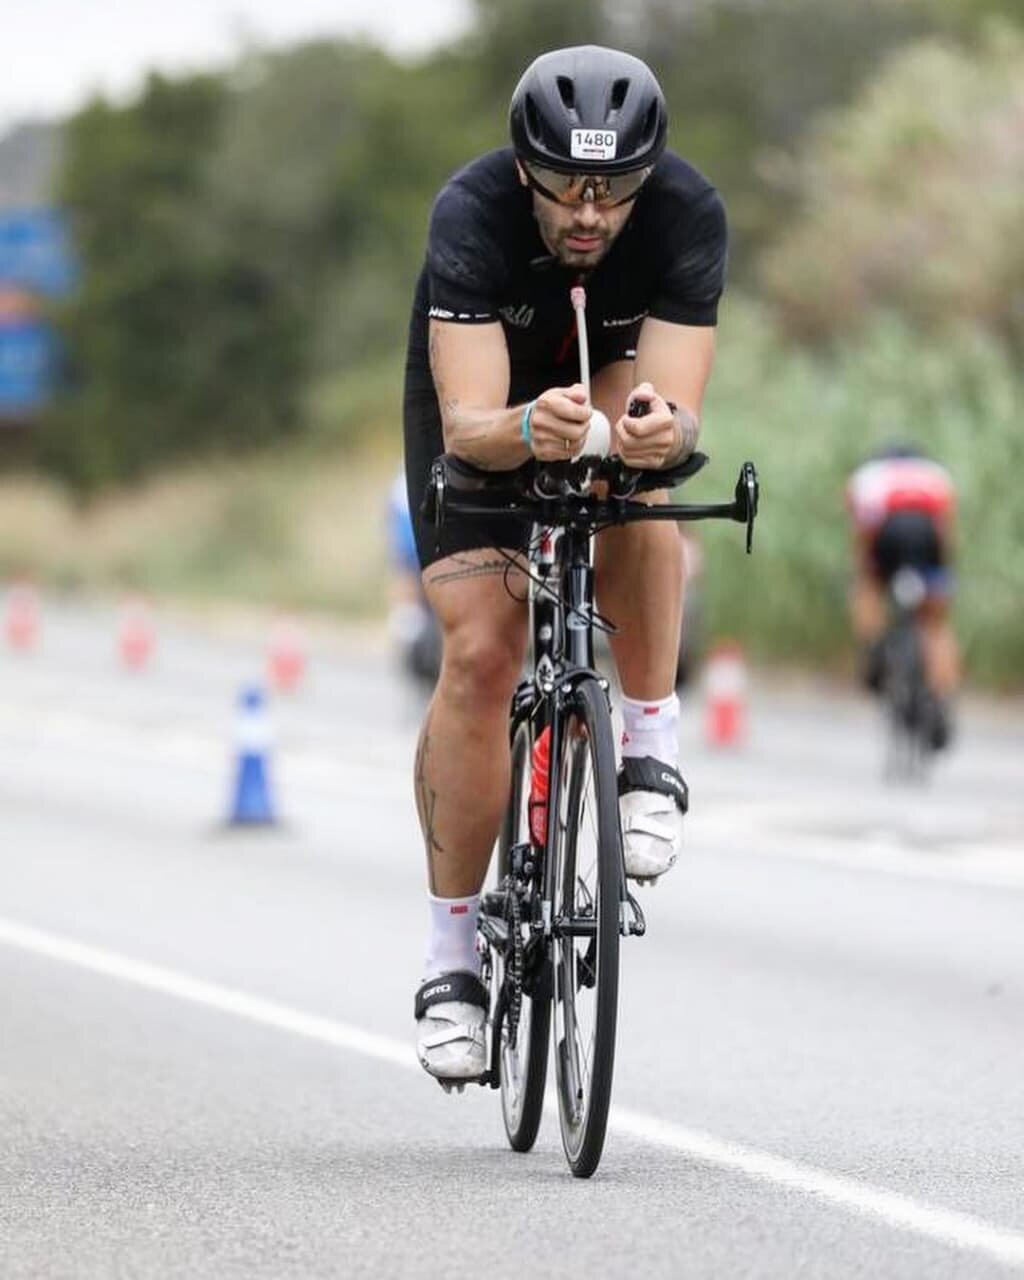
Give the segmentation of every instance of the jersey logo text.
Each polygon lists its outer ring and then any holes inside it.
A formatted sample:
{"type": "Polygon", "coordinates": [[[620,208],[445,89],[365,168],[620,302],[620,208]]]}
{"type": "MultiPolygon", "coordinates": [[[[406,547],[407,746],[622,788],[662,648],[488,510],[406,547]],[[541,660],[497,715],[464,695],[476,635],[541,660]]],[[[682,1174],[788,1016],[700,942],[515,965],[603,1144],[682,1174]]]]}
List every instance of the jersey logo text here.
{"type": "Polygon", "coordinates": [[[623,318],[602,319],[602,327],[607,328],[628,327],[642,320],[648,315],[648,311],[645,310],[635,315],[623,318]]]}
{"type": "Polygon", "coordinates": [[[510,325],[520,328],[526,328],[532,325],[535,314],[535,308],[526,304],[515,306],[510,305],[500,309],[500,314],[510,325]]]}

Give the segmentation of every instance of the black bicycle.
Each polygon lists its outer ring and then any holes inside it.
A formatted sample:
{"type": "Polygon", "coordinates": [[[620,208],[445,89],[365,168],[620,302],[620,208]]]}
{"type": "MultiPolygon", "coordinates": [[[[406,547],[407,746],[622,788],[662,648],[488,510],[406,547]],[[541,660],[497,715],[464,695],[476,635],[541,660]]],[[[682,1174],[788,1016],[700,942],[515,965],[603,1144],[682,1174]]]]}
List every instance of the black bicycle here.
{"type": "Polygon", "coordinates": [[[672,471],[633,471],[614,458],[528,465],[513,473],[482,472],[448,455],[434,461],[426,512],[435,522],[501,513],[518,518],[533,528],[525,563],[510,556],[510,567],[525,571],[529,583],[532,653],[528,674],[513,696],[510,726],[512,769],[510,798],[497,848],[496,886],[483,896],[479,921],[484,979],[491,993],[488,1027],[488,1069],[480,1082],[500,1089],[506,1133],[513,1149],[524,1152],[533,1147],[541,1121],[552,1022],[557,1093],[563,1145],[572,1173],[585,1178],[597,1169],[605,1138],[613,1076],[617,1012],[620,937],[645,933],[645,916],[627,886],[624,870],[609,686],[594,666],[594,629],[613,630],[595,609],[592,539],[600,529],[637,520],[690,521],[725,517],[745,524],[749,553],[758,501],[758,481],[753,463],[743,464],[732,501],[712,504],[652,505],[636,500],[639,493],[675,486],[700,471],[708,458],[697,452],[672,471]],[[543,809],[532,791],[536,745],[543,739],[547,749],[543,809]]]}
{"type": "Polygon", "coordinates": [[[889,622],[879,643],[880,676],[888,729],[885,771],[888,777],[901,781],[924,780],[935,745],[935,718],[938,713],[936,702],[928,687],[917,613],[926,592],[926,583],[918,570],[906,565],[894,574],[888,586],[889,622]]]}

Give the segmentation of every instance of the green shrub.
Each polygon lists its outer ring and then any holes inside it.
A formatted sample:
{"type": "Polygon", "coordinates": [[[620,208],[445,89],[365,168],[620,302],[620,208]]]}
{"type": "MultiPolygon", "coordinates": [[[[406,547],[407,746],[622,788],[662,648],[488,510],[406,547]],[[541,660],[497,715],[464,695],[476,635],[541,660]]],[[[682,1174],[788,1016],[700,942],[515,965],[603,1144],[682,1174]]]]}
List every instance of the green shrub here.
{"type": "Polygon", "coordinates": [[[894,316],[878,316],[857,340],[830,356],[796,352],[777,334],[769,310],[736,300],[724,309],[719,353],[706,406],[703,445],[715,464],[687,490],[707,496],[728,487],[741,460],[755,458],[762,478],[762,506],[752,558],[744,557],[738,528],[708,525],[704,538],[708,554],[707,590],[712,630],[738,636],[761,657],[790,662],[836,662],[849,648],[844,595],[850,572],[850,542],[842,491],[848,474],[873,447],[893,439],[914,441],[951,470],[959,491],[957,625],[965,645],[970,676],[986,683],[1019,683],[1024,677],[1024,562],[1024,509],[1018,485],[1024,454],[1018,422],[1023,386],[1000,343],[967,329],[940,341],[923,339],[894,316]]]}
{"type": "Polygon", "coordinates": [[[975,52],[938,40],[927,40],[891,57],[854,107],[832,116],[814,132],[797,165],[795,181],[804,209],[787,234],[763,258],[763,281],[789,332],[813,343],[849,334],[868,323],[873,309],[896,309],[923,332],[938,333],[968,322],[1000,336],[1024,353],[1024,236],[1024,34],[1008,25],[989,25],[975,52]]]}

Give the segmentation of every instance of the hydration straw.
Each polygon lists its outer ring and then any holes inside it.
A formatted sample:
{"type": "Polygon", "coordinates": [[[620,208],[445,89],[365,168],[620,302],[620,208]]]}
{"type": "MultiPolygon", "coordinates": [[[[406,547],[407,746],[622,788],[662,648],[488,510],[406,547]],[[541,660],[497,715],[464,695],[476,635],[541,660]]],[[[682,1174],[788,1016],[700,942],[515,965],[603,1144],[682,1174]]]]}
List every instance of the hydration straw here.
{"type": "Polygon", "coordinates": [[[588,338],[586,320],[586,291],[582,285],[575,285],[570,290],[570,298],[575,314],[579,353],[580,373],[580,380],[585,389],[588,403],[591,395],[588,338]]]}
{"type": "Polygon", "coordinates": [[[582,285],[575,285],[570,290],[570,300],[575,314],[580,366],[580,381],[584,387],[591,414],[589,430],[579,451],[575,456],[607,456],[610,451],[611,443],[610,425],[606,416],[592,405],[589,352],[586,318],[586,291],[582,285]]]}

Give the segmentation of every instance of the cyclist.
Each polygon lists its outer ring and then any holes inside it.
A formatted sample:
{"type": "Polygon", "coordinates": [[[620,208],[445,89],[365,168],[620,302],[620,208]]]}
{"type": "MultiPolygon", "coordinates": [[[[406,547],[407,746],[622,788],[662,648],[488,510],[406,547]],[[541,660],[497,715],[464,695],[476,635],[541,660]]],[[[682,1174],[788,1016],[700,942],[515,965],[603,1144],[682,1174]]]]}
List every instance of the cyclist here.
{"type": "Polygon", "coordinates": [[[887,588],[899,570],[910,566],[919,573],[926,591],[918,612],[926,679],[931,693],[929,735],[936,751],[947,746],[951,735],[949,704],[959,682],[959,651],[950,621],[951,575],[951,528],[956,499],[954,484],[948,471],[912,444],[889,444],[872,455],[850,475],[846,492],[856,543],[855,578],[850,599],[854,632],[862,648],[864,685],[877,693],[881,688],[883,655],[881,641],[888,620],[887,588]]]}
{"type": "MultiPolygon", "coordinates": [[[[507,471],[530,461],[566,460],[582,446],[594,408],[612,423],[614,449],[629,466],[654,469],[679,462],[695,448],[725,269],[726,231],[722,202],[711,183],[680,157],[665,150],[668,117],[660,85],[645,63],[623,52],[587,45],[545,53],[526,68],[509,105],[511,145],[485,154],[452,176],[435,200],[411,318],[404,398],[406,471],[426,594],[442,626],[444,653],[440,678],[423,726],[415,766],[415,792],[428,860],[430,928],[422,983],[415,1000],[419,1061],[441,1080],[471,1079],[483,1073],[486,993],[480,981],[474,934],[479,897],[509,789],[507,713],[526,645],[525,578],[509,573],[505,553],[522,552],[527,534],[514,520],[503,518],[429,526],[418,517],[432,459],[446,450],[479,467],[507,471]],[[583,281],[588,291],[592,404],[581,384],[570,287],[583,281]],[[648,413],[628,415],[633,400],[642,402],[648,413]]],[[[678,771],[678,701],[674,689],[682,600],[682,547],[673,523],[647,522],[604,531],[596,541],[597,603],[619,630],[610,643],[624,694],[620,790],[626,872],[633,878],[656,880],[678,857],[688,790],[678,771]]]]}

